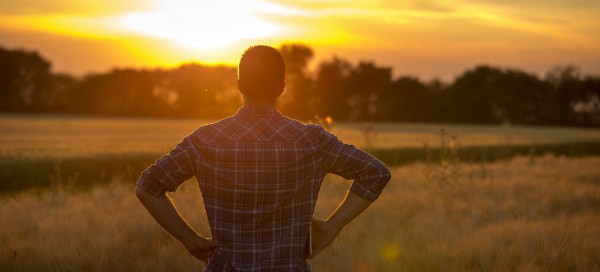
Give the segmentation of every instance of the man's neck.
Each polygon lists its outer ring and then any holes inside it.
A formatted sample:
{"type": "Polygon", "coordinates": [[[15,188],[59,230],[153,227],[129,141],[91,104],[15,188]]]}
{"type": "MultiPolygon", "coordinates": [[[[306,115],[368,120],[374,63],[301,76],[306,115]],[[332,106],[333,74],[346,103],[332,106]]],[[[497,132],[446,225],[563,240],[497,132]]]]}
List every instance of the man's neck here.
{"type": "Polygon", "coordinates": [[[270,100],[254,100],[250,99],[244,95],[244,106],[251,107],[277,107],[277,103],[278,99],[270,100]]]}

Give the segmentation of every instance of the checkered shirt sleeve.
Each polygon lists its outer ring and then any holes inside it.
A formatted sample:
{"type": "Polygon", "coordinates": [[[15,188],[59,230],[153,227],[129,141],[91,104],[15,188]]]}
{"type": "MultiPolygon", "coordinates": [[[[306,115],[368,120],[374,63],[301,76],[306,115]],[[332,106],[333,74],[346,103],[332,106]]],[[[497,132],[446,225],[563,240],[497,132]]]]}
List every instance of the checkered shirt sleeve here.
{"type": "Polygon", "coordinates": [[[323,130],[322,146],[321,151],[323,153],[324,161],[323,165],[327,172],[335,174],[349,180],[354,180],[350,189],[358,195],[370,201],[375,201],[381,194],[383,189],[391,178],[391,174],[387,166],[381,161],[364,151],[352,145],[345,144],[334,135],[323,130]]]}
{"type": "Polygon", "coordinates": [[[185,181],[191,178],[195,175],[195,171],[193,159],[196,151],[189,135],[167,154],[158,159],[154,164],[143,172],[136,185],[143,187],[148,193],[158,197],[164,197],[167,191],[173,192],[185,181]]]}

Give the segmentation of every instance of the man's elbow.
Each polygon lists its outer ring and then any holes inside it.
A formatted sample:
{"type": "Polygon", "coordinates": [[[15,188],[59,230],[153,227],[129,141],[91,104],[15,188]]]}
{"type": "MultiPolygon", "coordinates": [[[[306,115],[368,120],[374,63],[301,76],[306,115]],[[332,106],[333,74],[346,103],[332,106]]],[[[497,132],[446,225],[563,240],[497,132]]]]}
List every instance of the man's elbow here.
{"type": "Polygon", "coordinates": [[[385,186],[386,187],[389,182],[391,179],[392,175],[390,169],[387,167],[383,167],[380,169],[379,178],[379,185],[381,192],[385,186]]]}
{"type": "Polygon", "coordinates": [[[148,192],[142,187],[138,185],[136,185],[135,190],[135,194],[137,198],[141,200],[148,192]]]}
{"type": "Polygon", "coordinates": [[[390,169],[387,167],[385,167],[382,171],[382,176],[384,180],[389,181],[391,179],[392,175],[390,169]]]}
{"type": "Polygon", "coordinates": [[[143,201],[149,197],[153,197],[145,188],[139,185],[137,185],[135,189],[135,194],[139,200],[143,202],[143,201]]]}
{"type": "Polygon", "coordinates": [[[136,195],[139,200],[143,202],[148,199],[159,198],[163,198],[167,195],[163,194],[162,196],[158,196],[151,193],[146,189],[142,186],[138,185],[136,185],[135,192],[136,195]]]}

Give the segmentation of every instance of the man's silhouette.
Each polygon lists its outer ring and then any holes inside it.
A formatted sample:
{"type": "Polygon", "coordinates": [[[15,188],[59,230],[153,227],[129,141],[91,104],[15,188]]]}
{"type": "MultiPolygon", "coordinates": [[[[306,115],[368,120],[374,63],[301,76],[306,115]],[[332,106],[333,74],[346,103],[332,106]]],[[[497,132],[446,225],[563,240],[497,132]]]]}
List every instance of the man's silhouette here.
{"type": "Polygon", "coordinates": [[[311,271],[306,259],[315,256],[335,239],[341,229],[368,207],[379,195],[391,176],[389,169],[377,159],[353,146],[345,144],[318,125],[307,125],[281,115],[276,109],[277,101],[285,87],[285,63],[279,51],[269,46],[253,46],[246,50],[241,58],[238,69],[238,88],[244,99],[244,106],[234,115],[218,122],[200,127],[181,141],[173,150],[143,172],[137,183],[136,195],[150,213],[163,228],[182,243],[192,255],[206,263],[206,271],[311,271]],[[195,176],[197,180],[204,200],[212,238],[206,238],[197,234],[178,213],[169,198],[164,196],[167,191],[175,191],[180,184],[195,176]],[[313,213],[322,181],[327,173],[332,173],[354,181],[345,199],[335,212],[325,221],[313,219],[313,213]]]}

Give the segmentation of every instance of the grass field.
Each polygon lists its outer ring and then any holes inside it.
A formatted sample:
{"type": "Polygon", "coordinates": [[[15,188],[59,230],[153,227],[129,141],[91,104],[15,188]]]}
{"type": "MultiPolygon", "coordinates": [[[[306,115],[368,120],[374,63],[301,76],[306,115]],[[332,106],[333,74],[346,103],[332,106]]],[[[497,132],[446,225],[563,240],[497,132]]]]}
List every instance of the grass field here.
{"type": "MultiPolygon", "coordinates": [[[[463,163],[458,165],[458,175],[449,180],[426,173],[439,165],[414,164],[393,169],[393,178],[379,200],[368,210],[346,228],[332,245],[311,261],[314,271],[600,271],[600,157],[572,158],[545,156],[536,158],[524,157],[484,165],[463,163]]],[[[137,201],[133,193],[133,183],[117,181],[103,186],[96,186],[92,190],[72,192],[57,188],[51,190],[22,192],[0,197],[0,216],[2,220],[0,231],[0,271],[198,271],[203,265],[188,255],[183,247],[161,230],[137,201]]],[[[182,213],[200,233],[209,234],[200,194],[195,183],[189,180],[175,193],[171,194],[182,213]]],[[[322,218],[331,212],[342,198],[349,185],[347,181],[332,177],[326,180],[317,206],[316,217],[322,218]]]]}
{"type": "MultiPolygon", "coordinates": [[[[393,177],[381,198],[368,211],[347,227],[332,246],[311,262],[318,271],[600,271],[600,163],[600,158],[580,155],[597,154],[600,130],[510,126],[506,127],[421,124],[369,124],[351,124],[337,123],[330,129],[343,140],[368,149],[388,162],[399,158],[406,162],[393,167],[393,177]],[[549,146],[577,156],[537,156],[549,146]],[[505,159],[493,162],[490,158],[471,160],[467,156],[471,150],[505,159]]],[[[185,250],[155,224],[135,198],[132,191],[139,172],[198,126],[210,121],[171,119],[127,119],[0,115],[0,193],[0,271],[175,271],[198,270],[202,265],[186,254],[185,250]]],[[[187,182],[172,196],[182,212],[202,234],[209,234],[199,191],[193,182],[187,182]]],[[[316,212],[317,217],[323,218],[335,208],[349,186],[349,182],[330,176],[324,184],[316,212]]]]}

